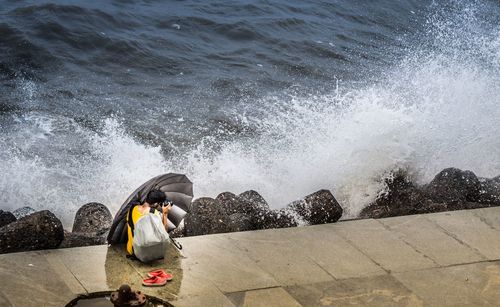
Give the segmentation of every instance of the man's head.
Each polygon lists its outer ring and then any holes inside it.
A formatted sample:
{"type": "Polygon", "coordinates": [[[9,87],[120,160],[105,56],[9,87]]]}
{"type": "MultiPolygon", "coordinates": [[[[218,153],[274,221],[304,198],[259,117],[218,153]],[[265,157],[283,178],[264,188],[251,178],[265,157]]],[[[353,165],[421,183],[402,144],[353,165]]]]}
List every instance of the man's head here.
{"type": "Polygon", "coordinates": [[[166,196],[165,193],[157,189],[152,189],[147,195],[145,201],[146,202],[151,205],[164,202],[166,200],[166,196]]]}

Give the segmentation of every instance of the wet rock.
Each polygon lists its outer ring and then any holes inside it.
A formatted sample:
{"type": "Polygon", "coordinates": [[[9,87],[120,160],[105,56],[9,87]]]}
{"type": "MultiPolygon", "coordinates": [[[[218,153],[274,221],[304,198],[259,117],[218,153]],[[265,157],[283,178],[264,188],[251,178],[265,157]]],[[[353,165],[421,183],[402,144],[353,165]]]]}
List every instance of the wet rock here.
{"type": "Polygon", "coordinates": [[[6,211],[0,210],[0,227],[2,227],[16,221],[17,220],[14,214],[8,211],[6,211]]]}
{"type": "Polygon", "coordinates": [[[58,248],[62,248],[79,247],[86,246],[101,245],[106,244],[106,233],[101,234],[93,233],[66,232],[64,233],[64,239],[58,248]]]}
{"type": "Polygon", "coordinates": [[[47,210],[43,210],[32,214],[0,228],[0,253],[18,252],[23,251],[57,248],[63,240],[64,236],[63,227],[61,222],[54,214],[47,210]]]}
{"type": "Polygon", "coordinates": [[[419,214],[423,214],[440,212],[458,210],[456,209],[456,205],[450,206],[450,204],[444,203],[435,203],[431,201],[427,200],[425,200],[425,202],[421,205],[417,207],[416,207],[410,212],[406,214],[402,214],[400,215],[419,214]]]}
{"type": "Polygon", "coordinates": [[[392,175],[384,180],[386,186],[386,190],[378,196],[374,203],[364,208],[359,215],[360,218],[381,218],[413,214],[417,214],[420,210],[422,214],[427,210],[438,209],[437,207],[433,206],[431,202],[425,200],[422,193],[413,183],[404,171],[395,171],[392,175]]]}
{"type": "Polygon", "coordinates": [[[252,190],[249,190],[237,195],[241,198],[259,207],[269,209],[269,206],[265,199],[256,191],[252,190]]]}
{"type": "Polygon", "coordinates": [[[215,199],[221,207],[224,212],[228,215],[235,213],[245,213],[253,211],[252,204],[251,203],[230,192],[223,192],[218,195],[215,199]]]}
{"type": "Polygon", "coordinates": [[[463,204],[464,209],[475,209],[482,208],[486,207],[485,204],[477,202],[467,202],[463,204]]]}
{"type": "Polygon", "coordinates": [[[36,210],[28,206],[26,206],[17,209],[13,211],[13,214],[17,217],[15,218],[19,219],[23,217],[27,216],[36,212],[36,210]]]}
{"type": "Polygon", "coordinates": [[[76,213],[74,223],[72,228],[73,232],[66,232],[63,241],[60,246],[61,248],[86,246],[106,244],[106,238],[112,223],[112,217],[110,212],[107,207],[99,203],[89,203],[82,206],[76,213]]]}
{"type": "Polygon", "coordinates": [[[479,199],[481,186],[478,178],[472,171],[465,171],[455,168],[447,168],[437,174],[433,180],[427,185],[423,187],[423,191],[426,197],[436,203],[446,203],[450,208],[461,209],[460,204],[466,202],[477,202],[479,199]],[[452,206],[454,202],[457,206],[452,206]]]}
{"type": "Polygon", "coordinates": [[[221,205],[217,200],[208,197],[204,197],[195,200],[191,205],[191,211],[186,216],[184,220],[184,232],[185,236],[192,236],[208,234],[231,232],[231,224],[228,216],[223,209],[221,205]]]}
{"type": "Polygon", "coordinates": [[[332,194],[329,190],[320,190],[307,196],[302,200],[294,202],[287,206],[288,211],[296,213],[299,218],[307,224],[312,225],[318,224],[333,223],[339,220],[342,215],[343,210],[332,194]]]}
{"type": "Polygon", "coordinates": [[[292,213],[284,209],[279,210],[273,210],[262,216],[259,222],[259,229],[271,229],[280,228],[297,227],[299,224],[297,220],[292,213]]]}
{"type": "Polygon", "coordinates": [[[447,168],[436,175],[434,179],[428,184],[420,188],[414,185],[404,172],[398,171],[390,179],[386,179],[387,191],[379,196],[375,202],[362,210],[359,217],[364,218],[380,218],[413,214],[419,214],[477,208],[494,205],[499,205],[497,202],[500,197],[499,192],[500,182],[496,183],[495,179],[483,179],[479,180],[474,173],[454,168],[447,168]],[[497,199],[495,195],[499,195],[497,199]]]}
{"type": "Polygon", "coordinates": [[[111,226],[112,222],[112,216],[110,212],[106,206],[102,204],[98,203],[89,203],[82,206],[76,213],[72,231],[75,233],[86,233],[90,234],[92,233],[100,235],[108,232],[111,226]]]}
{"type": "Polygon", "coordinates": [[[484,204],[488,206],[500,206],[500,176],[490,179],[484,178],[480,178],[480,191],[479,195],[478,202],[484,204]]]}
{"type": "MultiPolygon", "coordinates": [[[[245,230],[252,230],[261,229],[265,226],[262,225],[263,217],[270,214],[270,210],[264,199],[255,191],[249,191],[242,193],[244,197],[238,196],[230,192],[225,192],[218,195],[216,199],[225,213],[229,216],[235,214],[244,214],[248,219],[245,223],[245,230]]],[[[242,230],[242,227],[236,227],[241,230],[242,230]]]]}
{"type": "Polygon", "coordinates": [[[229,216],[229,226],[232,232],[246,231],[250,230],[254,230],[255,224],[250,216],[247,215],[243,213],[234,213],[229,216]]]}

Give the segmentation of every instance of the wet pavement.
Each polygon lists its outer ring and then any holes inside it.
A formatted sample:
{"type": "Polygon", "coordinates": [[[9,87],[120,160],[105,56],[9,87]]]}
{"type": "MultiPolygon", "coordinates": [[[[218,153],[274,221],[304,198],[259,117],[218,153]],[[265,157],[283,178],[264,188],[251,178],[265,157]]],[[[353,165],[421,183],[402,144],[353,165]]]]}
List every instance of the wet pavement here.
{"type": "Polygon", "coordinates": [[[343,306],[355,304],[373,306],[500,306],[500,208],[479,209],[399,217],[375,220],[369,219],[314,226],[191,237],[179,239],[184,248],[181,253],[172,246],[164,260],[149,264],[127,260],[124,246],[98,246],[7,254],[0,255],[0,306],[63,306],[81,294],[116,290],[122,284],[127,283],[134,289],[165,300],[176,306],[343,306]],[[152,288],[142,287],[141,281],[149,270],[165,267],[175,278],[164,287],[152,288]]]}

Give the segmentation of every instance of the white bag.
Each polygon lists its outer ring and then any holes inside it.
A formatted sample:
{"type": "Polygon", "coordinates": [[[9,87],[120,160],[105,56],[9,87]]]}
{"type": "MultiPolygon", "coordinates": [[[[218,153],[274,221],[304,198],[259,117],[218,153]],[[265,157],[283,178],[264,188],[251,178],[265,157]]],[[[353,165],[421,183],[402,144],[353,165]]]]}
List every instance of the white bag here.
{"type": "Polygon", "coordinates": [[[134,227],[133,246],[133,250],[136,257],[143,262],[148,262],[159,259],[164,257],[169,244],[169,236],[162,222],[161,217],[155,214],[149,213],[140,217],[134,227]]]}

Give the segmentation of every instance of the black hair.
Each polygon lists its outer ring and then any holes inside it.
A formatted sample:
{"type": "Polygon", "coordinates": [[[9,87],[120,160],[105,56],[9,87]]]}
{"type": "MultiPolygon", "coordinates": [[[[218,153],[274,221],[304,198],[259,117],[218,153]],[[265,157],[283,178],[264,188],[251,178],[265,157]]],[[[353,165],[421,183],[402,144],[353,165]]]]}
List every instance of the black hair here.
{"type": "Polygon", "coordinates": [[[167,198],[165,194],[165,193],[160,190],[156,189],[152,189],[147,195],[145,201],[151,205],[155,204],[156,203],[160,203],[164,202],[167,198]]]}

